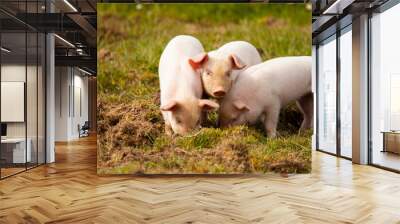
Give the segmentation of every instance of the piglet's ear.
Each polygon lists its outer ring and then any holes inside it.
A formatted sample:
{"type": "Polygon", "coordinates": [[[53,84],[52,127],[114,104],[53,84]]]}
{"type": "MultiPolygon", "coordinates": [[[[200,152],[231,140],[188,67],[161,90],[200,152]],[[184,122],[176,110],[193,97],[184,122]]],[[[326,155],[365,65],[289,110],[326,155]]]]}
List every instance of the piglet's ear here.
{"type": "Polygon", "coordinates": [[[233,104],[235,108],[241,111],[247,111],[251,110],[249,108],[244,102],[240,101],[234,101],[233,104]]]}
{"type": "Polygon", "coordinates": [[[203,53],[199,54],[191,58],[190,57],[188,61],[189,63],[194,70],[201,68],[202,65],[208,60],[208,56],[207,53],[203,53]]]}
{"type": "Polygon", "coordinates": [[[163,111],[172,111],[176,110],[179,106],[179,104],[175,101],[172,101],[168,102],[168,103],[161,106],[160,109],[163,111]]]}
{"type": "Polygon", "coordinates": [[[199,101],[199,106],[204,110],[208,111],[215,110],[219,108],[219,104],[211,100],[210,100],[203,99],[199,101]]]}
{"type": "Polygon", "coordinates": [[[232,65],[232,69],[238,69],[236,70],[242,69],[247,65],[243,64],[239,57],[238,58],[235,54],[231,54],[229,57],[229,61],[230,60],[232,65]]]}

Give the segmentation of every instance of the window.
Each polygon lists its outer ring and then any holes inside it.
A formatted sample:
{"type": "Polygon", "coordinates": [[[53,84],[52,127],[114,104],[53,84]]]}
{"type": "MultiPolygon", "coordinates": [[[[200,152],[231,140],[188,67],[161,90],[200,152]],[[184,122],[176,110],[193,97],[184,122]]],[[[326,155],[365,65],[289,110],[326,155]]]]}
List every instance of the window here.
{"type": "Polygon", "coordinates": [[[340,42],[340,155],[349,158],[353,157],[352,156],[352,36],[351,25],[341,31],[340,42]]]}
{"type": "Polygon", "coordinates": [[[371,20],[371,54],[371,83],[370,112],[371,128],[370,132],[372,144],[371,153],[371,161],[373,164],[397,170],[400,170],[400,75],[400,67],[399,58],[400,46],[399,42],[400,38],[400,32],[396,28],[400,19],[400,4],[399,4],[379,14],[374,14],[371,20]]]}
{"type": "Polygon", "coordinates": [[[318,123],[318,149],[324,151],[331,153],[336,153],[336,90],[336,34],[319,45],[318,52],[318,97],[318,123]]]}
{"type": "MultiPolygon", "coordinates": [[[[45,34],[31,28],[11,15],[0,12],[0,18],[5,21],[0,22],[0,45],[1,49],[0,66],[0,79],[1,105],[0,103],[2,137],[0,147],[0,178],[4,178],[37,166],[45,162],[45,62],[46,55],[45,50],[45,34]]],[[[17,13],[40,13],[41,5],[45,2],[37,1],[31,2],[19,1],[17,13]]],[[[17,3],[10,1],[0,3],[0,7],[7,6],[12,6],[17,3]]]]}

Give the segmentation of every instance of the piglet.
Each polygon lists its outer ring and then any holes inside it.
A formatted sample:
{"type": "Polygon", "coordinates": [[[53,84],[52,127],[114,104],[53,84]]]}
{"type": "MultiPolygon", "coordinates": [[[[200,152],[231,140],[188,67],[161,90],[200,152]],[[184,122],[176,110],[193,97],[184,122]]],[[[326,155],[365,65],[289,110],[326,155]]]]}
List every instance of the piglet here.
{"type": "Polygon", "coordinates": [[[303,115],[303,120],[300,130],[311,128],[313,119],[313,99],[311,91],[311,77],[312,59],[308,56],[298,56],[296,57],[286,57],[276,58],[248,68],[240,74],[229,93],[223,99],[220,106],[219,115],[219,122],[222,127],[234,125],[253,124],[260,120],[263,122],[268,137],[275,137],[277,125],[279,120],[280,109],[292,101],[296,101],[299,108],[303,115]]]}
{"type": "Polygon", "coordinates": [[[191,36],[183,35],[174,37],[167,45],[161,56],[159,66],[160,94],[161,105],[160,107],[165,124],[165,130],[167,134],[172,135],[173,133],[182,135],[199,128],[201,122],[202,112],[205,110],[217,109],[219,105],[211,100],[201,99],[203,91],[200,75],[200,64],[207,60],[207,56],[204,51],[203,47],[199,40],[191,36]]]}
{"type": "Polygon", "coordinates": [[[208,95],[218,99],[222,99],[229,90],[230,90],[232,83],[245,67],[261,63],[261,58],[256,48],[250,43],[243,41],[234,41],[225,44],[216,50],[212,51],[208,53],[208,59],[201,62],[201,76],[205,90],[208,95]]]}

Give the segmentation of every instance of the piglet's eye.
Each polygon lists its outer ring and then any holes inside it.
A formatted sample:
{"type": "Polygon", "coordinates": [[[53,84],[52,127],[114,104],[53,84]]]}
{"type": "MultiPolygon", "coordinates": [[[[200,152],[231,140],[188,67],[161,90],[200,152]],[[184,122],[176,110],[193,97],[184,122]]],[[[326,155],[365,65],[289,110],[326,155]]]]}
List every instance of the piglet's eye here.
{"type": "Polygon", "coordinates": [[[208,75],[212,75],[212,72],[208,70],[207,70],[204,72],[208,75]]]}

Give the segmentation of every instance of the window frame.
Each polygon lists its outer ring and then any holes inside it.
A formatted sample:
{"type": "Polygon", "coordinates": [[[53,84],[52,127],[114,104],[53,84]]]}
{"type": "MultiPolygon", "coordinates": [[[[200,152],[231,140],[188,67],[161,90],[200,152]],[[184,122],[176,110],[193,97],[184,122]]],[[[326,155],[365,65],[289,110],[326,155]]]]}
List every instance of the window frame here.
{"type": "Polygon", "coordinates": [[[343,25],[339,28],[336,23],[326,30],[332,29],[332,27],[336,27],[337,31],[329,35],[318,41],[316,45],[316,92],[316,98],[315,102],[316,108],[316,126],[315,124],[316,132],[316,151],[322,152],[348,160],[352,160],[352,158],[342,155],[341,151],[341,133],[340,104],[341,100],[340,93],[341,76],[340,55],[340,40],[341,36],[348,32],[353,31],[348,27],[352,26],[351,17],[347,16],[337,22],[343,25]],[[334,153],[328,151],[320,148],[319,137],[319,121],[320,123],[319,114],[319,86],[320,82],[319,67],[319,62],[320,58],[319,51],[320,45],[327,41],[336,41],[336,77],[336,152],[334,153]],[[337,35],[332,40],[328,40],[335,35],[337,35]]]}
{"type": "Polygon", "coordinates": [[[397,173],[400,173],[400,169],[396,169],[386,166],[378,164],[373,162],[373,138],[372,121],[373,117],[372,108],[372,96],[373,92],[372,83],[372,53],[373,55],[372,48],[372,43],[373,39],[372,30],[372,20],[374,14],[379,14],[383,13],[388,10],[397,5],[400,4],[400,0],[388,0],[383,4],[378,7],[368,11],[368,30],[367,34],[368,42],[367,47],[368,45],[368,67],[367,71],[368,83],[368,112],[367,110],[368,121],[368,165],[379,168],[385,170],[397,173]]]}
{"type": "MultiPolygon", "coordinates": [[[[37,29],[19,20],[7,11],[0,8],[3,13],[7,13],[15,21],[23,23],[23,30],[9,31],[4,31],[0,29],[0,47],[2,44],[2,35],[5,33],[20,33],[25,35],[25,60],[25,80],[24,107],[25,151],[25,165],[23,169],[17,172],[4,176],[2,172],[2,168],[0,165],[0,180],[2,180],[45,164],[47,164],[47,46],[48,42],[47,37],[47,33],[37,29]],[[36,69],[36,90],[34,94],[36,95],[36,123],[36,136],[31,137],[36,139],[37,142],[36,147],[36,161],[33,163],[27,161],[28,133],[27,90],[27,85],[28,81],[27,77],[28,73],[28,34],[33,34],[36,38],[36,49],[35,47],[36,57],[35,63],[36,69]],[[38,113],[39,109],[39,66],[43,66],[41,72],[43,85],[42,100],[43,117],[38,113]],[[41,151],[44,155],[41,155],[43,162],[39,162],[39,120],[41,120],[43,127],[43,143],[41,151]],[[39,52],[43,53],[42,58],[42,63],[39,63],[39,52]],[[39,48],[39,41],[41,41],[41,48],[39,48]],[[43,38],[39,38],[40,35],[43,38]]],[[[2,53],[0,53],[0,83],[1,81],[1,67],[3,66],[2,53]]],[[[27,15],[27,7],[25,3],[25,15],[27,15]]],[[[1,145],[0,143],[0,159],[1,157],[1,145]]],[[[37,12],[39,10],[37,4],[37,12]]],[[[0,110],[2,109],[0,104],[0,110]]],[[[0,27],[1,29],[1,22],[0,27]]]]}

